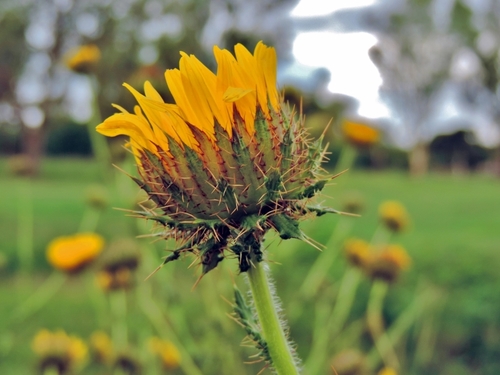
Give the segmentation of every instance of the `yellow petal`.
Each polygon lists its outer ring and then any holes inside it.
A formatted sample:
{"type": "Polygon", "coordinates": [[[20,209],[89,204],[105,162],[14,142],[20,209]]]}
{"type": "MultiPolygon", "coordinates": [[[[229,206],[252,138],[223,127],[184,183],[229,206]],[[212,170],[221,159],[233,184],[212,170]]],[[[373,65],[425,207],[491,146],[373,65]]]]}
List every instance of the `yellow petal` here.
{"type": "Polygon", "coordinates": [[[152,139],[152,132],[149,134],[143,131],[143,127],[137,125],[141,122],[135,115],[129,114],[114,114],[108,118],[102,123],[96,127],[97,132],[109,137],[113,137],[121,135],[125,135],[136,141],[142,148],[147,149],[153,152],[156,152],[154,147],[150,140],[152,139]]]}
{"type": "Polygon", "coordinates": [[[264,74],[268,96],[270,102],[272,106],[275,111],[279,111],[279,94],[278,94],[276,77],[277,71],[277,58],[275,49],[270,47],[265,46],[261,41],[256,46],[254,52],[255,57],[258,65],[264,74]]]}
{"type": "Polygon", "coordinates": [[[152,85],[149,81],[145,81],[144,85],[144,89],[145,95],[148,99],[154,100],[159,102],[164,103],[164,102],[161,96],[157,91],[152,85]]]}
{"type": "Polygon", "coordinates": [[[134,96],[138,102],[152,126],[154,132],[159,142],[159,146],[163,149],[168,149],[168,143],[166,139],[161,139],[161,133],[159,130],[164,132],[175,140],[181,147],[185,144],[192,148],[196,148],[197,143],[192,132],[184,121],[178,122],[174,125],[171,121],[171,104],[170,106],[164,103],[149,99],[142,95],[129,85],[125,83],[124,85],[134,96]],[[159,110],[160,107],[163,110],[159,110]]]}
{"type": "Polygon", "coordinates": [[[232,87],[228,87],[223,96],[223,100],[226,102],[231,103],[237,101],[254,90],[232,87]]]}

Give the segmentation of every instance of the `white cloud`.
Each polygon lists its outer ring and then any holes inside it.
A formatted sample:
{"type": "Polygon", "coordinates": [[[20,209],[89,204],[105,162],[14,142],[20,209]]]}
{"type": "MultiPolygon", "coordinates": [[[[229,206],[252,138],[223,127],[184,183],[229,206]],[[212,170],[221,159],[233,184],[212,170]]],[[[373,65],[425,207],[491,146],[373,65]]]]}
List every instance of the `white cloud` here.
{"type": "Polygon", "coordinates": [[[328,91],[353,97],[360,101],[359,115],[370,118],[386,117],[389,113],[384,104],[380,101],[378,93],[379,88],[382,83],[382,79],[376,67],[368,56],[368,50],[377,43],[377,38],[373,35],[365,32],[347,33],[319,32],[308,32],[298,34],[293,44],[293,53],[296,60],[302,64],[315,67],[325,67],[331,74],[331,79],[328,85],[328,91]]]}
{"type": "Polygon", "coordinates": [[[290,14],[293,17],[311,17],[327,15],[340,10],[352,8],[356,8],[368,6],[376,3],[376,0],[326,0],[301,0],[290,14]]]}

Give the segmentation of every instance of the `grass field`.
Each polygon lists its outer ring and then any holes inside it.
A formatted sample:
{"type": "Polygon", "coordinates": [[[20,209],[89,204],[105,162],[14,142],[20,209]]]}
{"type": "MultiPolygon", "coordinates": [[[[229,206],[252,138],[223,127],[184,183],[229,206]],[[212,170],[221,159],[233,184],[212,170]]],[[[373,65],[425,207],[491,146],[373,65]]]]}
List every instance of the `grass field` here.
{"type": "MultiPolygon", "coordinates": [[[[406,353],[402,362],[407,374],[500,374],[500,217],[499,180],[487,175],[463,175],[433,174],[417,179],[410,178],[402,171],[354,171],[344,174],[325,190],[323,198],[331,207],[341,207],[344,198],[356,191],[363,196],[366,207],[361,218],[341,218],[352,221],[352,235],[370,240],[378,224],[377,207],[383,200],[400,200],[411,215],[411,229],[393,239],[403,245],[412,257],[412,266],[389,291],[384,309],[387,322],[395,321],[423,285],[439,294],[441,308],[434,317],[435,349],[429,359],[417,365],[412,355],[420,327],[416,325],[405,334],[404,347],[397,347],[397,351],[406,353]]],[[[7,322],[13,310],[40,286],[51,271],[45,259],[45,248],[52,238],[77,232],[85,209],[85,190],[100,179],[99,169],[90,159],[52,159],[44,161],[40,177],[30,181],[8,176],[6,162],[0,161],[0,249],[9,261],[0,280],[0,320],[7,322]],[[33,204],[33,240],[34,262],[29,274],[21,273],[17,253],[19,244],[29,242],[29,235],[18,231],[19,225],[27,225],[23,212],[30,212],[30,198],[33,204]]],[[[153,285],[154,295],[164,303],[172,325],[168,327],[181,341],[203,374],[216,374],[223,360],[225,374],[256,374],[263,364],[241,366],[241,362],[256,351],[239,346],[245,332],[224,315],[232,309],[220,296],[230,300],[233,279],[245,290],[244,277],[235,275],[236,265],[230,262],[205,277],[197,288],[191,291],[199,271],[194,268],[187,270],[190,260],[186,259],[169,265],[147,282],[140,275],[134,298],[129,296],[127,319],[131,341],[142,342],[157,329],[141,313],[135,302],[153,285]]],[[[95,328],[106,329],[111,322],[109,315],[96,313],[96,304],[86,291],[92,282],[92,274],[70,279],[48,304],[21,325],[2,326],[0,374],[24,374],[34,370],[36,361],[29,344],[36,331],[43,327],[53,329],[62,328],[86,339],[95,328]]],[[[291,316],[291,336],[297,342],[300,358],[308,357],[315,314],[308,306],[298,307],[295,295],[319,252],[311,246],[298,244],[295,240],[280,243],[276,237],[270,236],[268,256],[285,311],[291,316]],[[289,309],[302,309],[301,313],[290,313],[289,309]]],[[[97,229],[107,240],[134,235],[136,220],[117,210],[107,209],[100,218],[97,229]]],[[[340,217],[324,216],[302,226],[307,235],[325,244],[340,217]]],[[[120,191],[110,191],[111,207],[127,207],[136,200],[136,189],[126,177],[118,173],[120,191]]],[[[140,271],[146,276],[159,262],[165,245],[141,238],[140,242],[146,249],[140,271]]],[[[333,304],[337,284],[345,267],[345,261],[338,258],[320,295],[324,305],[333,304]]],[[[369,288],[369,281],[364,279],[358,292],[351,321],[362,315],[369,288]]],[[[107,373],[90,366],[84,371],[88,374],[107,373]]],[[[143,359],[149,357],[142,348],[136,353],[143,359]]],[[[362,348],[366,340],[360,339],[362,348]]]]}

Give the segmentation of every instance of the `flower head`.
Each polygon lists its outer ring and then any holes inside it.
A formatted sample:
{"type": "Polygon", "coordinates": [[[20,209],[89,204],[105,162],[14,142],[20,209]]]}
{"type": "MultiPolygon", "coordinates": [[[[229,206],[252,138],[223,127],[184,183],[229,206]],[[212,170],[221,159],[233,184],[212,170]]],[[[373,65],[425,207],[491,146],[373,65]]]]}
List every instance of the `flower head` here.
{"type": "Polygon", "coordinates": [[[384,247],[378,252],[373,254],[370,258],[367,264],[367,269],[372,278],[381,279],[391,283],[396,280],[401,272],[409,267],[411,260],[405,249],[399,245],[392,244],[384,247]]]}
{"type": "Polygon", "coordinates": [[[104,244],[104,240],[100,235],[93,233],[82,233],[69,236],[65,236],[59,237],[51,241],[48,246],[46,255],[49,263],[55,268],[70,273],[78,272],[95,259],[99,255],[103,248],[104,244]]]}
{"type": "Polygon", "coordinates": [[[106,364],[110,364],[113,359],[114,352],[113,345],[111,339],[108,334],[102,331],[96,331],[91,334],[90,340],[90,346],[92,354],[96,362],[106,364]]]}
{"type": "Polygon", "coordinates": [[[132,239],[123,238],[112,242],[108,248],[103,254],[100,260],[100,269],[97,275],[97,281],[100,287],[106,291],[130,288],[134,283],[134,272],[138,266],[140,260],[138,247],[136,242],[132,239]]]}
{"type": "Polygon", "coordinates": [[[346,241],[344,245],[344,249],[345,255],[347,259],[353,266],[363,268],[366,264],[371,254],[370,244],[363,240],[355,238],[353,238],[346,241]]]}
{"type": "Polygon", "coordinates": [[[181,361],[181,356],[178,350],[172,342],[162,340],[157,337],[152,337],[149,341],[149,347],[151,352],[159,356],[161,360],[162,366],[165,370],[171,370],[176,369],[179,365],[181,361]]]}
{"type": "Polygon", "coordinates": [[[166,71],[165,76],[167,84],[176,104],[167,104],[149,82],[144,83],[144,95],[125,84],[139,103],[132,114],[116,105],[120,113],[114,114],[97,127],[97,131],[107,136],[127,135],[130,139],[130,148],[136,159],[140,177],[135,180],[156,204],[157,210],[145,211],[140,214],[165,226],[164,238],[178,238],[182,245],[165,259],[165,263],[178,258],[182,252],[191,252],[198,256],[204,273],[216,267],[229,253],[238,259],[240,271],[247,271],[252,261],[262,260],[260,244],[265,233],[273,227],[284,238],[305,238],[296,222],[307,213],[321,214],[336,211],[307,205],[308,200],[324,187],[329,178],[319,178],[324,154],[320,141],[312,142],[306,138],[303,121],[285,108],[276,87],[276,51],[260,42],[256,47],[253,54],[240,44],[235,46],[235,57],[229,51],[213,47],[218,66],[217,73],[210,72],[195,56],[181,53],[180,68],[166,71]]]}
{"type": "Polygon", "coordinates": [[[400,202],[394,201],[386,201],[381,204],[379,208],[379,214],[380,218],[387,228],[394,232],[398,232],[402,231],[408,227],[409,223],[409,217],[407,212],[404,206],[400,202]]]}
{"type": "Polygon", "coordinates": [[[89,44],[77,47],[69,51],[65,56],[65,62],[67,67],[75,72],[80,73],[89,73],[94,67],[101,57],[101,53],[99,48],[94,44],[89,44]]]}
{"type": "Polygon", "coordinates": [[[342,132],[346,140],[353,145],[357,147],[367,147],[372,145],[378,142],[379,138],[379,131],[363,123],[349,120],[344,120],[342,127],[342,132]]]}
{"type": "Polygon", "coordinates": [[[358,192],[353,191],[355,192],[351,192],[342,199],[342,211],[347,212],[353,214],[360,214],[365,208],[366,203],[363,195],[358,192]]]}
{"type": "Polygon", "coordinates": [[[87,355],[87,347],[83,341],[79,338],[74,336],[70,336],[61,330],[54,332],[43,329],[36,334],[32,342],[32,349],[40,357],[40,366],[42,373],[48,368],[55,368],[58,374],[65,374],[70,373],[72,369],[82,364],[87,355]]]}

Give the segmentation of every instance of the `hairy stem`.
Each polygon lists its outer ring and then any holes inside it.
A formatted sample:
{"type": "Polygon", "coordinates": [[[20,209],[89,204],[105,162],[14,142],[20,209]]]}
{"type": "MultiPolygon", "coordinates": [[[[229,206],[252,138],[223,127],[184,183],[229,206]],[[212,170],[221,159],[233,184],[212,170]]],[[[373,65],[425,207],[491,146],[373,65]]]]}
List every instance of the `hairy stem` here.
{"type": "Polygon", "coordinates": [[[300,374],[296,362],[291,350],[289,342],[288,342],[276,309],[276,299],[271,290],[267,273],[262,263],[254,262],[253,267],[250,268],[247,273],[255,308],[258,316],[262,331],[263,336],[268,346],[269,353],[272,360],[272,365],[278,375],[289,375],[300,374]]]}

